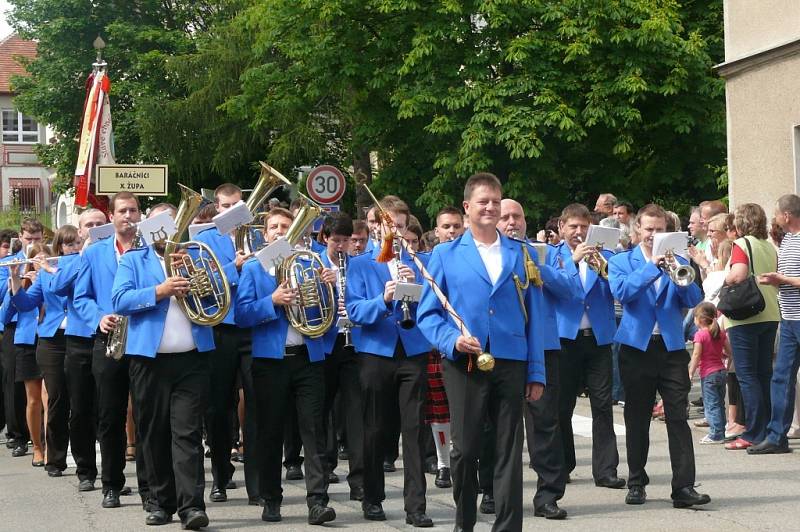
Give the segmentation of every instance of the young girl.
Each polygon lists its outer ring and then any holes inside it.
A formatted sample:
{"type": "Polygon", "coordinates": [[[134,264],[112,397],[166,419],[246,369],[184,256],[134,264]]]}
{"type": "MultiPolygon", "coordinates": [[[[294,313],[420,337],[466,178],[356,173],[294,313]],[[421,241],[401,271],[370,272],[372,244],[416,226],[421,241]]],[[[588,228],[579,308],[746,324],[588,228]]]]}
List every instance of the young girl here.
{"type": "Polygon", "coordinates": [[[694,337],[694,348],[689,367],[689,378],[692,379],[699,366],[705,415],[709,425],[709,433],[701,439],[699,443],[706,444],[723,443],[725,439],[725,405],[724,398],[725,394],[726,374],[724,358],[730,357],[731,349],[725,331],[721,329],[717,321],[717,310],[713,303],[707,302],[702,302],[694,308],[694,320],[698,330],[694,337]]]}

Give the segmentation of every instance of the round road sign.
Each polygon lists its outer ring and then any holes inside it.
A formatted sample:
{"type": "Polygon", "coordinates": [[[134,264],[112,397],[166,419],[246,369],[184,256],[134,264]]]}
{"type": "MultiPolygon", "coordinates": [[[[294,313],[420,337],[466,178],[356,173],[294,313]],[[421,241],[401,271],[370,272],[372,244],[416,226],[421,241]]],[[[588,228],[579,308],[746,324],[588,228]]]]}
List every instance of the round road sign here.
{"type": "Polygon", "coordinates": [[[313,169],[310,173],[307,179],[306,184],[307,191],[311,199],[321,204],[330,204],[339,201],[343,196],[345,189],[345,178],[341,171],[336,167],[329,165],[322,165],[313,169]]]}

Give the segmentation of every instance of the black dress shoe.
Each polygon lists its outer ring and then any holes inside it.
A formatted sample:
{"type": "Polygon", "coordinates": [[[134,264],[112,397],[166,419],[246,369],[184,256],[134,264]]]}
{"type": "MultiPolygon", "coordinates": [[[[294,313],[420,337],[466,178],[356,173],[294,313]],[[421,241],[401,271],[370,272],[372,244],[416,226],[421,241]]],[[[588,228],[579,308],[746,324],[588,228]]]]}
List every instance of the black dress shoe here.
{"type": "Polygon", "coordinates": [[[95,490],[95,483],[93,480],[85,479],[81,480],[78,486],[78,492],[87,492],[95,490]]]}
{"type": "Polygon", "coordinates": [[[432,519],[428,517],[425,513],[419,512],[417,513],[408,513],[406,516],[406,524],[410,524],[414,527],[421,528],[426,528],[433,527],[433,523],[432,519]]]}
{"type": "Polygon", "coordinates": [[[353,501],[363,501],[364,497],[364,491],[362,487],[355,487],[350,490],[350,494],[349,499],[353,501]]]}
{"type": "Polygon", "coordinates": [[[190,530],[198,530],[201,528],[205,527],[210,523],[206,512],[200,509],[193,508],[188,511],[186,515],[182,520],[182,528],[190,530]]]}
{"type": "Polygon", "coordinates": [[[328,475],[328,480],[329,484],[335,484],[339,483],[339,479],[338,475],[334,472],[330,472],[328,475]]]}
{"type": "Polygon", "coordinates": [[[646,503],[646,492],[644,486],[630,486],[627,494],[625,498],[625,503],[632,505],[640,505],[646,503]]]}
{"type": "Polygon", "coordinates": [[[17,439],[13,438],[6,440],[6,448],[10,450],[12,450],[18,446],[19,446],[19,443],[17,439]]]}
{"type": "Polygon", "coordinates": [[[158,526],[167,524],[171,522],[172,516],[162,509],[158,508],[148,514],[145,521],[146,525],[154,526],[158,526]]]}
{"type": "Polygon", "coordinates": [[[394,462],[384,461],[383,464],[383,471],[388,473],[395,472],[396,468],[394,462]]]}
{"type": "Polygon", "coordinates": [[[374,504],[366,503],[362,503],[362,508],[364,517],[366,520],[377,521],[386,521],[386,516],[381,504],[379,503],[374,504]]]}
{"type": "Polygon", "coordinates": [[[213,484],[210,492],[209,499],[213,502],[223,502],[227,501],[227,495],[226,490],[213,484]]]}
{"type": "Polygon", "coordinates": [[[278,522],[282,519],[280,511],[280,502],[270,500],[272,501],[265,501],[261,519],[267,522],[278,522]]]}
{"type": "Polygon", "coordinates": [[[746,450],[747,454],[755,455],[772,454],[783,454],[792,452],[788,445],[788,442],[783,444],[775,444],[766,440],[765,440],[760,443],[747,448],[746,450]]]}
{"type": "Polygon", "coordinates": [[[625,480],[616,476],[610,476],[608,477],[599,478],[595,480],[595,486],[613,489],[620,489],[624,488],[626,484],[625,480]]]}
{"type": "Polygon", "coordinates": [[[559,507],[555,501],[553,502],[544,504],[535,509],[534,515],[537,517],[543,517],[547,519],[555,520],[559,520],[567,518],[567,512],[559,507]]]}
{"type": "Polygon", "coordinates": [[[110,489],[105,492],[102,503],[101,504],[103,508],[115,508],[120,507],[120,498],[119,492],[115,490],[110,489]]]}
{"type": "Polygon", "coordinates": [[[486,493],[482,494],[482,499],[479,508],[480,513],[485,514],[495,514],[495,501],[492,494],[486,493]]]}
{"type": "Polygon", "coordinates": [[[697,505],[703,505],[710,502],[710,497],[706,494],[698,494],[693,487],[685,487],[673,492],[671,496],[674,508],[685,508],[697,505]]]}
{"type": "Polygon", "coordinates": [[[119,492],[120,497],[121,496],[128,496],[132,494],[132,488],[128,486],[124,486],[119,492]]]}
{"type": "Polygon", "coordinates": [[[257,506],[264,506],[264,502],[265,502],[263,498],[256,496],[252,496],[254,497],[248,497],[248,505],[257,506]]]}
{"type": "Polygon", "coordinates": [[[24,456],[28,453],[28,448],[27,444],[22,444],[15,447],[12,451],[12,457],[19,457],[24,456]]]}
{"type": "Polygon", "coordinates": [[[308,518],[308,523],[312,525],[320,525],[335,520],[336,516],[334,509],[320,504],[315,504],[309,509],[308,518]]]}
{"type": "Polygon", "coordinates": [[[49,477],[56,478],[61,477],[63,476],[63,472],[57,468],[53,468],[46,471],[49,477]]]}
{"type": "Polygon", "coordinates": [[[295,480],[300,480],[304,479],[304,475],[302,470],[299,465],[291,465],[287,467],[285,479],[290,481],[295,480]]]}
{"type": "Polygon", "coordinates": [[[425,468],[427,473],[435,476],[438,472],[438,464],[437,459],[433,458],[434,459],[427,459],[425,463],[425,468]]]}
{"type": "Polygon", "coordinates": [[[238,487],[237,483],[233,480],[229,480],[225,486],[226,491],[227,490],[238,489],[238,487]]]}
{"type": "Polygon", "coordinates": [[[452,487],[452,483],[450,473],[450,468],[444,467],[438,470],[435,482],[436,487],[441,488],[448,488],[452,487]]]}

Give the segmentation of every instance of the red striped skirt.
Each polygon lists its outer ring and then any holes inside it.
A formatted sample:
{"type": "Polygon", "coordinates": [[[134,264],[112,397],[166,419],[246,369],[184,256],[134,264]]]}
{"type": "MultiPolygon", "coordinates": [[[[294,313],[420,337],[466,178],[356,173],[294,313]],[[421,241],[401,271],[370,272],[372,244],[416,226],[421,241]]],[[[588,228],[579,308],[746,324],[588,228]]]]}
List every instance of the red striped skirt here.
{"type": "Polygon", "coordinates": [[[427,369],[428,385],[425,407],[425,421],[427,424],[436,423],[450,423],[450,417],[449,406],[442,375],[442,371],[441,356],[438,351],[434,349],[429,352],[427,369]]]}

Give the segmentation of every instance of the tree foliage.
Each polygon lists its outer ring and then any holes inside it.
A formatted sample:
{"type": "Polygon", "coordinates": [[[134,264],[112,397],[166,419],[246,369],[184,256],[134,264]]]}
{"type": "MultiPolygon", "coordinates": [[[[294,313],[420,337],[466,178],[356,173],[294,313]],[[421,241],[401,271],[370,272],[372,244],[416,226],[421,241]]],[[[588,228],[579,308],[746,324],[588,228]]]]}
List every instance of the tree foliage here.
{"type": "MultiPolygon", "coordinates": [[[[374,189],[401,195],[430,215],[446,204],[458,204],[464,179],[479,169],[496,172],[506,184],[506,194],[521,201],[533,220],[546,217],[570,201],[592,202],[598,193],[610,191],[640,204],[654,199],[678,206],[720,195],[717,182],[725,175],[724,83],[713,74],[712,66],[723,59],[721,0],[613,0],[605,2],[574,0],[222,0],[201,2],[109,1],[101,9],[87,0],[14,0],[16,24],[40,41],[40,58],[31,65],[32,79],[20,82],[20,108],[57,127],[70,142],[76,130],[82,97],[80,83],[92,56],[87,46],[97,32],[107,36],[109,62],[117,80],[112,93],[118,152],[125,158],[169,162],[173,174],[204,184],[225,179],[251,184],[250,162],[262,157],[283,170],[304,164],[330,163],[359,170],[372,153],[378,157],[374,189]]],[[[74,146],[67,142],[52,148],[64,160],[74,157],[74,146]]]]}

